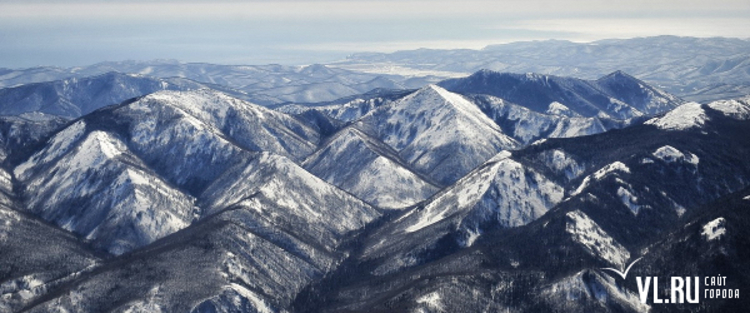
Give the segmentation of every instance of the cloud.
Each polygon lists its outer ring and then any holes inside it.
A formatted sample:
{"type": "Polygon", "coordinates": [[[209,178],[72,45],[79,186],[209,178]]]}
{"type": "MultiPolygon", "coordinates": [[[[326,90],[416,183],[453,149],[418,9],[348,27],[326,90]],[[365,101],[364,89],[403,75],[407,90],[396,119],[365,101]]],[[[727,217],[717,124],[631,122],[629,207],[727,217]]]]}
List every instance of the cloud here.
{"type": "Polygon", "coordinates": [[[698,14],[715,11],[730,12],[750,12],[750,2],[745,0],[719,0],[713,1],[683,0],[679,1],[673,0],[652,1],[640,0],[617,1],[589,0],[558,1],[548,0],[508,0],[504,1],[472,0],[459,1],[439,0],[434,1],[418,0],[397,1],[393,0],[362,0],[356,1],[328,0],[310,1],[289,0],[285,1],[81,1],[0,1],[0,18],[45,18],[70,19],[91,18],[106,19],[197,18],[208,19],[221,17],[306,18],[342,18],[346,19],[367,18],[377,19],[435,17],[445,18],[473,16],[484,17],[492,16],[501,17],[522,16],[526,18],[535,16],[560,17],[573,15],[584,16],[631,14],[698,14]]]}

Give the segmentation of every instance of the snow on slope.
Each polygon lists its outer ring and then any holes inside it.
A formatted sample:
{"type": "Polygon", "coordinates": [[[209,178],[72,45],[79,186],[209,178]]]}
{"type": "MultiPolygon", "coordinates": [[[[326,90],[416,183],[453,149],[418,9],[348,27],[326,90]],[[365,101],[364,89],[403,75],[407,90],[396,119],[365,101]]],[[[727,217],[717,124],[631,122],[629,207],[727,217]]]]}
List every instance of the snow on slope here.
{"type": "Polygon", "coordinates": [[[421,177],[408,169],[395,151],[378,140],[369,136],[353,127],[348,127],[338,133],[326,144],[304,162],[303,166],[313,174],[329,182],[378,207],[389,209],[401,208],[412,205],[427,198],[436,192],[439,188],[427,182],[421,177]]]}
{"type": "Polygon", "coordinates": [[[547,179],[542,175],[526,167],[510,158],[510,153],[504,152],[494,157],[479,169],[473,172],[442,192],[422,209],[415,211],[409,218],[409,222],[405,223],[405,232],[415,232],[441,221],[458,213],[466,219],[460,222],[466,227],[476,228],[479,224],[489,220],[493,220],[503,227],[514,227],[524,225],[544,214],[547,210],[562,199],[562,188],[547,179]]]}
{"type": "MultiPolygon", "coordinates": [[[[692,102],[680,106],[667,113],[662,117],[654,118],[646,122],[646,124],[653,125],[664,130],[684,130],[703,126],[709,118],[704,109],[704,106],[698,103],[692,102]]],[[[710,109],[717,111],[728,117],[738,120],[746,120],[750,119],[750,96],[733,100],[723,100],[712,102],[706,105],[710,109]]]]}
{"type": "Polygon", "coordinates": [[[25,195],[32,195],[25,200],[29,210],[67,230],[77,233],[93,241],[95,245],[116,254],[120,254],[152,242],[189,225],[196,216],[197,208],[193,206],[194,199],[174,189],[147,169],[140,159],[133,155],[118,137],[102,131],[94,131],[87,134],[83,132],[84,122],[80,121],[65,131],[61,132],[50,140],[50,145],[38,152],[27,161],[16,168],[16,175],[23,184],[25,195]]]}
{"type": "Polygon", "coordinates": [[[700,160],[698,156],[692,153],[688,152],[686,154],[669,145],[667,145],[657,149],[651,154],[656,158],[668,163],[677,162],[682,162],[691,164],[696,167],[699,164],[700,160]]]}
{"type": "Polygon", "coordinates": [[[650,312],[650,307],[646,304],[642,304],[636,293],[622,287],[616,283],[616,279],[590,270],[583,270],[570,276],[561,279],[543,288],[540,293],[542,301],[549,303],[551,307],[558,308],[562,311],[571,310],[575,310],[576,307],[571,304],[585,302],[594,303],[593,307],[605,310],[610,307],[615,306],[626,308],[630,311],[639,312],[650,312]]]}
{"type": "Polygon", "coordinates": [[[472,97],[482,111],[507,133],[523,144],[527,144],[543,138],[564,138],[575,137],[600,133],[609,129],[603,125],[600,117],[582,117],[572,112],[567,112],[561,109],[562,104],[555,102],[551,103],[549,108],[557,108],[559,114],[540,113],[524,107],[493,96],[483,95],[478,95],[472,97]]]}
{"type": "Polygon", "coordinates": [[[170,182],[196,195],[224,171],[232,166],[243,162],[254,151],[269,151],[299,160],[313,152],[319,139],[319,133],[292,117],[232,98],[216,91],[200,90],[189,92],[163,92],[151,94],[136,101],[87,116],[86,120],[98,127],[121,133],[123,138],[128,138],[128,146],[152,168],[170,182]]]}
{"type": "Polygon", "coordinates": [[[287,227],[304,227],[315,240],[331,247],[346,233],[360,228],[380,214],[368,204],[312,175],[287,158],[269,153],[261,153],[249,162],[234,167],[227,171],[207,188],[201,196],[203,207],[207,209],[205,216],[238,206],[258,213],[287,227]]]}
{"type": "Polygon", "coordinates": [[[646,124],[653,125],[664,130],[683,130],[695,127],[699,127],[703,125],[708,118],[699,103],[692,102],[680,106],[667,113],[662,117],[652,119],[646,122],[646,124]]]}
{"type": "Polygon", "coordinates": [[[30,112],[40,112],[70,118],[77,118],[105,106],[117,104],[126,100],[162,90],[186,90],[206,88],[198,83],[184,80],[171,81],[129,74],[111,72],[97,76],[82,78],[70,78],[62,80],[24,85],[0,90],[0,113],[6,115],[17,115],[30,112]]]}
{"type": "Polygon", "coordinates": [[[573,78],[529,73],[525,74],[501,73],[488,70],[481,70],[465,78],[451,79],[441,82],[440,85],[451,91],[466,94],[479,94],[495,96],[520,105],[540,113],[550,111],[550,106],[559,103],[570,110],[585,117],[605,116],[620,120],[625,120],[647,114],[652,115],[666,111],[679,105],[682,101],[673,96],[649,86],[630,76],[618,71],[594,81],[590,81],[573,78]]]}
{"type": "Polygon", "coordinates": [[[723,217],[719,217],[707,223],[702,227],[701,234],[707,241],[710,241],[718,239],[725,235],[726,235],[726,221],[723,217]]]}
{"type": "Polygon", "coordinates": [[[618,175],[618,173],[630,173],[630,169],[623,163],[619,161],[616,161],[603,167],[595,172],[591,175],[586,176],[582,182],[576,190],[571,193],[571,197],[577,195],[584,191],[590,184],[594,180],[598,181],[611,174],[618,175]]]}
{"type": "Polygon", "coordinates": [[[624,247],[610,236],[593,220],[580,210],[576,210],[566,213],[566,231],[574,241],[578,243],[591,255],[602,259],[618,268],[624,268],[626,261],[630,259],[630,252],[624,247]]]}
{"type": "MultiPolygon", "coordinates": [[[[169,107],[175,110],[172,114],[177,114],[195,124],[196,127],[213,130],[229,138],[241,147],[259,151],[268,151],[298,159],[310,154],[318,142],[319,136],[314,130],[287,115],[228,96],[219,92],[208,90],[200,90],[189,92],[160,92],[149,95],[130,105],[121,109],[131,111],[127,114],[148,116],[158,112],[159,107],[169,107]]],[[[153,117],[150,121],[155,122],[153,117]]]]}
{"type": "Polygon", "coordinates": [[[391,104],[380,108],[363,117],[361,121],[376,129],[381,140],[399,152],[400,156],[412,165],[414,169],[444,184],[450,184],[503,149],[511,149],[519,146],[515,140],[503,134],[500,128],[473,104],[460,95],[449,92],[439,86],[429,85],[391,104]]]}

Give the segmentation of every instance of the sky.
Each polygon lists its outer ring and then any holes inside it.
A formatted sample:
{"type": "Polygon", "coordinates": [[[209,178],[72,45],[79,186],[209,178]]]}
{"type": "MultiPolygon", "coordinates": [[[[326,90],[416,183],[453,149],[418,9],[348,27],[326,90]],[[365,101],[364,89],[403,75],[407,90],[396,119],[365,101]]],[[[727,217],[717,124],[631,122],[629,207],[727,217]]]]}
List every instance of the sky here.
{"type": "Polygon", "coordinates": [[[90,0],[66,1],[36,0],[0,0],[0,68],[22,68],[43,65],[68,67],[87,65],[105,61],[171,59],[187,62],[204,62],[224,64],[305,64],[334,62],[356,52],[388,52],[421,48],[444,49],[480,49],[487,45],[521,41],[554,39],[584,42],[613,38],[628,38],[661,35],[750,38],[750,1],[746,0],[630,0],[622,1],[600,0],[493,0],[434,1],[416,0],[324,0],[186,1],[164,0],[160,1],[90,0]]]}

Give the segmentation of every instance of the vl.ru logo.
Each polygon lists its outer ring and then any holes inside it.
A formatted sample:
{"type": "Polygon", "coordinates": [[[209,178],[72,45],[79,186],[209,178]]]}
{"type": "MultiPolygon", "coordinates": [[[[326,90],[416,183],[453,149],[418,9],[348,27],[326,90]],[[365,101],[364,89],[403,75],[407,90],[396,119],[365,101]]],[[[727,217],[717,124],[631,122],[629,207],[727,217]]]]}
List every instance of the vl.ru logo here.
{"type": "MultiPolygon", "coordinates": [[[[636,279],[640,302],[646,304],[651,293],[652,297],[652,304],[680,304],[684,303],[693,304],[699,304],[701,299],[700,294],[701,277],[696,276],[672,276],[669,280],[669,285],[664,287],[669,287],[668,298],[661,298],[660,290],[667,290],[659,285],[659,276],[647,276],[645,277],[637,276],[636,279]]],[[[739,298],[739,289],[730,289],[726,288],[726,276],[704,276],[702,281],[704,286],[703,299],[730,299],[739,298]]],[[[634,265],[643,258],[641,257],[631,262],[624,271],[613,268],[603,268],[601,269],[616,273],[625,281],[629,272],[634,265]]]]}

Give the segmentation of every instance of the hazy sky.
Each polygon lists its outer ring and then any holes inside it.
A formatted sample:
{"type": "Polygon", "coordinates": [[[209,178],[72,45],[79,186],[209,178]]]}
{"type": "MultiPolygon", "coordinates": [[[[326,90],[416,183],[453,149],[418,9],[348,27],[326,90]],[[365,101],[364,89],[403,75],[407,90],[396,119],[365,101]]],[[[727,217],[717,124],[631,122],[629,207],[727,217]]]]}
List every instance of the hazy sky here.
{"type": "Polygon", "coordinates": [[[481,48],[487,45],[523,40],[563,39],[575,41],[589,41],[607,38],[627,38],[665,34],[704,37],[716,36],[750,38],[750,0],[659,0],[637,1],[585,0],[559,1],[533,0],[487,1],[481,0],[445,1],[400,0],[308,1],[295,0],[281,1],[100,1],[0,0],[0,67],[18,68],[39,65],[73,66],[120,60],[177,59],[183,61],[234,64],[304,64],[334,61],[354,52],[369,51],[387,52],[414,48],[481,48]]]}

